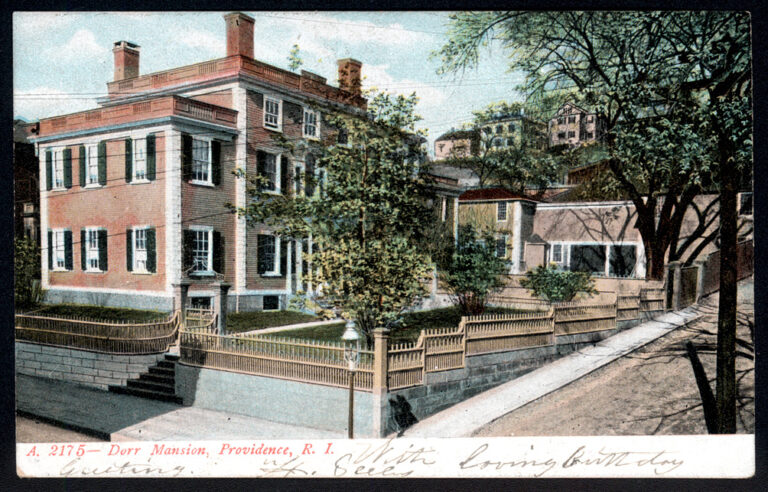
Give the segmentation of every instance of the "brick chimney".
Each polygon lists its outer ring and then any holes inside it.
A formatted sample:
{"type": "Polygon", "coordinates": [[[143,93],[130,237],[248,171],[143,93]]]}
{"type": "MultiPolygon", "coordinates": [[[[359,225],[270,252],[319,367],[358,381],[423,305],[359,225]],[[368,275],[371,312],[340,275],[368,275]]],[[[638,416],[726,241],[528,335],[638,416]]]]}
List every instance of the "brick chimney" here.
{"type": "Polygon", "coordinates": [[[338,69],[339,88],[347,91],[355,95],[360,96],[361,94],[361,72],[362,62],[349,58],[337,60],[338,69]]]}
{"type": "Polygon", "coordinates": [[[114,81],[120,81],[126,79],[134,78],[139,76],[139,56],[140,46],[126,41],[119,41],[114,43],[113,51],[114,55],[114,81]]]}
{"type": "Polygon", "coordinates": [[[241,55],[250,58],[254,58],[254,18],[240,12],[232,12],[224,15],[226,26],[226,41],[227,49],[226,56],[241,55]]]}

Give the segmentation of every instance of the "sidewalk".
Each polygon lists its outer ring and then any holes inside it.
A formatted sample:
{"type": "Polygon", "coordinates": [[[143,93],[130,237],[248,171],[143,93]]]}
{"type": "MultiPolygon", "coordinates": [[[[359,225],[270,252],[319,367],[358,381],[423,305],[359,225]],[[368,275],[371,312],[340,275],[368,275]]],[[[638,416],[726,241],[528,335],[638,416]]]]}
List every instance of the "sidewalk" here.
{"type": "Polygon", "coordinates": [[[429,417],[405,431],[404,437],[469,437],[484,426],[508,413],[550,393],[631,352],[702,316],[703,315],[693,306],[684,310],[665,314],[656,319],[619,333],[593,346],[589,346],[511,381],[477,395],[429,417]]]}
{"type": "Polygon", "coordinates": [[[22,415],[40,418],[45,421],[106,440],[119,441],[152,440],[211,440],[345,438],[346,431],[335,432],[276,423],[256,418],[167,403],[94,389],[65,382],[23,375],[16,375],[16,408],[22,415]]]}

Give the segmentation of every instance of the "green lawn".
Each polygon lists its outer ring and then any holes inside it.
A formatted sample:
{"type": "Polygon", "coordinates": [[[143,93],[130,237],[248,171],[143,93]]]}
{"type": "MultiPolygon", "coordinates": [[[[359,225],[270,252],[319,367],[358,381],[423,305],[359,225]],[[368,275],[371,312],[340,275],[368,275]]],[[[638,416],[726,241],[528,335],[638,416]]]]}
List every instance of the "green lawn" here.
{"type": "Polygon", "coordinates": [[[29,314],[39,316],[58,316],[70,318],[76,317],[101,320],[114,321],[147,322],[166,318],[169,313],[159,311],[130,309],[88,305],[60,304],[54,305],[45,305],[29,314]]]}
{"type": "Polygon", "coordinates": [[[266,311],[244,312],[236,313],[232,312],[227,314],[227,331],[236,333],[294,324],[321,320],[317,316],[296,311],[282,310],[284,311],[266,311]]]}
{"type": "MultiPolygon", "coordinates": [[[[396,342],[404,342],[416,340],[422,329],[441,328],[450,328],[457,327],[461,318],[461,313],[459,307],[450,307],[432,310],[404,313],[402,325],[390,332],[390,338],[396,342]]],[[[326,341],[339,341],[345,329],[345,323],[341,323],[304,329],[299,329],[274,333],[274,336],[311,339],[326,341]]],[[[488,307],[484,314],[491,314],[513,312],[518,312],[519,310],[504,308],[488,307]]]]}

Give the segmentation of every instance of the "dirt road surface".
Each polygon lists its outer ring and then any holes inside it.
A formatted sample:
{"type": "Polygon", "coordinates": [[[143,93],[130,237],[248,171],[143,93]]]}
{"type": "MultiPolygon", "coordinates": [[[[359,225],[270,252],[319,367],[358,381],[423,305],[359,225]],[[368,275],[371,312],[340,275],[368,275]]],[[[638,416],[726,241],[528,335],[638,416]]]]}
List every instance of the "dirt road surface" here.
{"type": "Polygon", "coordinates": [[[92,436],[65,429],[33,419],[16,415],[16,440],[20,443],[43,443],[66,442],[94,442],[103,440],[92,436]]]}
{"type": "MultiPolygon", "coordinates": [[[[485,426],[474,435],[480,436],[565,435],[643,435],[706,434],[706,427],[700,398],[690,362],[686,353],[685,342],[690,339],[696,347],[714,393],[716,363],[717,293],[703,300],[699,309],[704,313],[704,317],[692,324],[675,331],[636,352],[614,362],[559,390],[516,410],[485,426]]],[[[749,279],[739,284],[738,338],[744,342],[737,347],[737,378],[739,382],[738,418],[737,423],[739,433],[754,433],[754,362],[754,320],[753,281],[749,279]]]]}

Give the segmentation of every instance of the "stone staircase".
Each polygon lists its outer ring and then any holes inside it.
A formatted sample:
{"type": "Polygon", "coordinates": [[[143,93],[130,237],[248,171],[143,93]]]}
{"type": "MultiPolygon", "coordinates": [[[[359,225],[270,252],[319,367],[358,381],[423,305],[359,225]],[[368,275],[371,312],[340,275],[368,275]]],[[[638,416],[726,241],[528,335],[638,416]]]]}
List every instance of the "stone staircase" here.
{"type": "Polygon", "coordinates": [[[145,398],[173,403],[182,404],[182,398],[175,395],[175,365],[179,358],[179,355],[165,354],[165,360],[158,361],[154,366],[148,368],[148,372],[140,374],[139,379],[128,379],[126,386],[109,385],[109,391],[120,394],[125,394],[145,398]]]}

